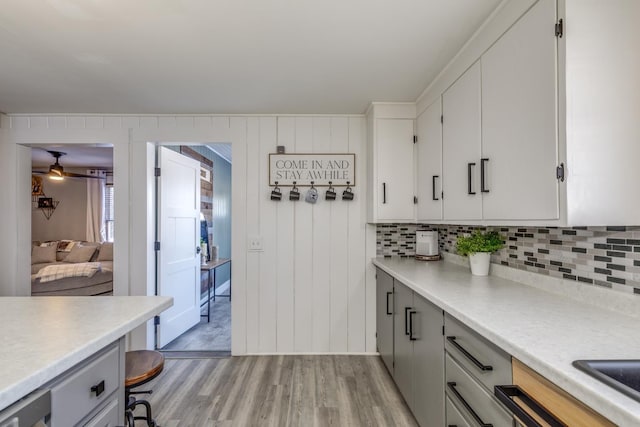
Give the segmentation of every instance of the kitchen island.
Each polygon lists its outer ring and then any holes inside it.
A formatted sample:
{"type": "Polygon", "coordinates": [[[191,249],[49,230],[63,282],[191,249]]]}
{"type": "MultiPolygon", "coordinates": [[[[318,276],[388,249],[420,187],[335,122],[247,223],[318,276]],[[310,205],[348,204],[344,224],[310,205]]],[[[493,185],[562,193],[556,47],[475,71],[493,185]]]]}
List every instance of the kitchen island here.
{"type": "Polygon", "coordinates": [[[2,327],[2,342],[0,346],[0,411],[35,390],[48,384],[110,346],[118,347],[115,358],[117,369],[124,372],[120,362],[124,353],[123,336],[172,305],[172,298],[157,296],[101,296],[93,297],[0,297],[0,323],[2,327]]]}
{"type": "MultiPolygon", "coordinates": [[[[640,355],[640,332],[637,313],[640,296],[631,294],[625,295],[591,286],[560,282],[557,290],[543,289],[543,284],[530,286],[493,275],[484,277],[471,275],[468,266],[461,266],[451,262],[420,262],[412,258],[374,258],[374,265],[467,326],[512,356],[518,359],[594,410],[620,426],[640,425],[640,403],[615,390],[572,366],[573,361],[579,359],[638,359],[640,355]]],[[[492,269],[514,277],[519,273],[504,267],[492,265],[492,269]]],[[[551,279],[524,272],[530,280],[542,282],[551,279]]]]}

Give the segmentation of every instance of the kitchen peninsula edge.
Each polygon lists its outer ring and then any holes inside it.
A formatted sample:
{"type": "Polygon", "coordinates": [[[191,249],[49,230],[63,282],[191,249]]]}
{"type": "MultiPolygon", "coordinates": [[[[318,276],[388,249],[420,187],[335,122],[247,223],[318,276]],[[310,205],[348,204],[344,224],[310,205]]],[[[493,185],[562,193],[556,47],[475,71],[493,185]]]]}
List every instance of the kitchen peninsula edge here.
{"type": "Polygon", "coordinates": [[[0,297],[0,321],[2,325],[2,345],[0,349],[0,410],[54,379],[172,305],[173,298],[158,296],[112,296],[80,297],[67,296],[63,297],[0,297]]]}

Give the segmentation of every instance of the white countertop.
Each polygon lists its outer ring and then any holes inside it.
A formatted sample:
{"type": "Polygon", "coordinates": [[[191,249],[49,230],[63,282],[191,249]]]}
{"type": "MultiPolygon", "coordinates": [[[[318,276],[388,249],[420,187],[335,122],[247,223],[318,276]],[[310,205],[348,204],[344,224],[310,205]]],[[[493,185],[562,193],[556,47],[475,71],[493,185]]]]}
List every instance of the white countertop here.
{"type": "Polygon", "coordinates": [[[156,296],[123,296],[67,297],[0,297],[0,316],[1,334],[0,357],[0,409],[4,408],[41,386],[172,305],[172,298],[156,296]]]}
{"type": "MultiPolygon", "coordinates": [[[[469,269],[449,262],[423,262],[405,258],[375,258],[374,264],[467,325],[504,350],[620,426],[640,425],[640,404],[573,367],[571,362],[578,359],[640,359],[640,319],[575,300],[571,298],[494,276],[480,277],[471,275],[469,269]]],[[[630,294],[628,298],[639,298],[630,294]]]]}

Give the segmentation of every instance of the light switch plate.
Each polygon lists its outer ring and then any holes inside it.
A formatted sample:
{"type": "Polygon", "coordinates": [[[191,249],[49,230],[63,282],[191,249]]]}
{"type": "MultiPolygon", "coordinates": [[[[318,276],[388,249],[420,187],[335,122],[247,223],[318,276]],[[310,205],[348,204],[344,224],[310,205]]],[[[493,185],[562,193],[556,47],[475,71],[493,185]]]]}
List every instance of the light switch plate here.
{"type": "Polygon", "coordinates": [[[251,235],[248,237],[247,248],[248,246],[248,251],[252,252],[256,252],[263,251],[263,240],[262,236],[256,235],[251,235]]]}

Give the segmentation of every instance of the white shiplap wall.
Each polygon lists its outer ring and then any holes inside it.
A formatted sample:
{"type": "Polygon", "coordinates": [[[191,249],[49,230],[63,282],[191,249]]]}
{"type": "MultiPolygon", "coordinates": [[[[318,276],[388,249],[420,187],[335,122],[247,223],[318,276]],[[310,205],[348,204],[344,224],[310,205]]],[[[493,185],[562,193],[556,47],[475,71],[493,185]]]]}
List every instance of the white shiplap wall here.
{"type": "MultiPolygon", "coordinates": [[[[208,143],[231,142],[233,147],[233,273],[232,337],[234,354],[269,353],[358,353],[375,351],[375,282],[369,257],[375,256],[375,230],[366,224],[366,136],[365,119],[361,116],[91,116],[68,116],[10,115],[9,142],[44,141],[50,133],[57,141],[67,135],[75,142],[90,129],[111,130],[128,130],[130,153],[137,152],[130,146],[150,141],[167,142],[183,141],[208,143]],[[284,145],[288,152],[351,152],[356,154],[357,183],[353,202],[319,200],[315,205],[289,201],[287,189],[281,202],[271,202],[268,184],[268,153],[275,151],[277,145],[284,145]],[[262,236],[264,248],[263,252],[246,252],[246,241],[249,236],[262,236]]],[[[136,242],[141,232],[131,228],[129,242],[136,242]]],[[[132,199],[140,194],[133,181],[129,186],[132,199]]],[[[129,261],[130,277],[135,276],[136,264],[129,261]]],[[[118,288],[133,289],[136,284],[130,283],[118,288]]],[[[134,176],[130,170],[124,177],[134,176]]]]}
{"type": "Polygon", "coordinates": [[[247,236],[262,235],[264,252],[248,252],[246,266],[247,282],[247,353],[329,352],[365,352],[366,322],[366,246],[364,158],[365,136],[364,119],[359,117],[249,117],[247,125],[247,236]],[[268,184],[268,153],[275,151],[276,145],[284,145],[288,152],[356,152],[358,178],[355,190],[358,195],[353,202],[334,201],[329,203],[321,197],[317,204],[288,201],[288,189],[284,189],[284,196],[281,202],[271,202],[268,184]]]}

